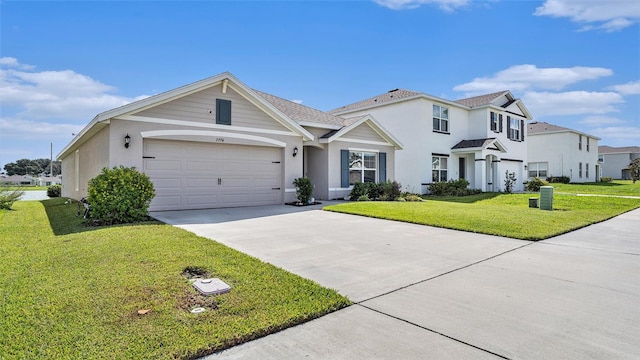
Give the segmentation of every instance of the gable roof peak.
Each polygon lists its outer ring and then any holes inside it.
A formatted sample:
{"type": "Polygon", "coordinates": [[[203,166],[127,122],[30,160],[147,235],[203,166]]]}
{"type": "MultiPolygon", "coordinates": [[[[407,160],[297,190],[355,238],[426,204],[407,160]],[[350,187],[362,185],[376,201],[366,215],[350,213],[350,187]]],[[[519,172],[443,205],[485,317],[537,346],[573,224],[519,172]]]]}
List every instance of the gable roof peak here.
{"type": "Polygon", "coordinates": [[[479,106],[488,105],[499,97],[507,94],[511,101],[515,99],[509,90],[504,90],[493,93],[480,95],[472,97],[455,100],[454,102],[473,108],[479,106]]]}

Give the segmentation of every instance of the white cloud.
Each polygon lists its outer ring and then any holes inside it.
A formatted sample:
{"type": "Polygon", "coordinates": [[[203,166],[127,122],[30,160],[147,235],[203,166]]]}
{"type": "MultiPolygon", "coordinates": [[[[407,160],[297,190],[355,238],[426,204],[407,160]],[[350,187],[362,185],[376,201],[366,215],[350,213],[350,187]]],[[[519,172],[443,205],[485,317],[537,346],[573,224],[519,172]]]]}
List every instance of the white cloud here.
{"type": "Polygon", "coordinates": [[[13,67],[21,69],[32,69],[35,67],[31,65],[21,64],[20,64],[16,58],[10,57],[0,57],[0,66],[13,67]]]}
{"type": "Polygon", "coordinates": [[[634,82],[629,82],[625,84],[617,85],[609,87],[608,89],[618,92],[623,95],[635,95],[640,94],[640,81],[636,81],[634,82]]]}
{"type": "Polygon", "coordinates": [[[640,139],[640,127],[617,127],[614,126],[610,127],[603,127],[591,129],[590,132],[603,139],[599,144],[608,145],[618,144],[615,146],[634,146],[638,144],[638,139],[640,139]]]}
{"type": "Polygon", "coordinates": [[[429,5],[431,4],[436,5],[442,10],[446,12],[450,12],[454,11],[459,8],[468,6],[471,2],[471,0],[373,0],[378,4],[389,8],[394,10],[413,9],[417,8],[423,5],[429,5]]]}
{"type": "Polygon", "coordinates": [[[546,0],[542,6],[536,8],[534,15],[540,16],[561,17],[570,18],[572,21],[586,24],[579,30],[584,31],[596,29],[601,29],[609,32],[618,31],[632,25],[640,20],[640,1],[636,0],[609,0],[605,1],[599,0],[546,0]]]}
{"type": "Polygon", "coordinates": [[[84,125],[65,123],[40,122],[31,120],[27,120],[16,118],[0,118],[0,132],[4,138],[37,139],[51,140],[53,139],[72,140],[72,134],[76,134],[82,129],[84,125]]]}
{"type": "Polygon", "coordinates": [[[576,91],[554,93],[550,92],[539,92],[529,91],[524,94],[523,101],[535,117],[540,117],[552,115],[606,114],[619,111],[614,105],[625,102],[620,94],[613,92],[598,92],[576,91]]]}
{"type": "Polygon", "coordinates": [[[39,119],[52,118],[89,121],[97,113],[146,97],[130,98],[111,94],[115,91],[114,87],[104,84],[85,75],[79,74],[71,70],[55,71],[30,71],[31,68],[22,65],[15,58],[4,58],[0,59],[0,106],[5,107],[9,106],[19,108],[18,113],[13,115],[23,118],[39,119]]]}
{"type": "Polygon", "coordinates": [[[603,115],[596,115],[592,116],[588,116],[578,122],[584,125],[591,126],[599,126],[610,125],[623,124],[627,122],[616,117],[609,116],[603,115]]]}
{"type": "Polygon", "coordinates": [[[476,78],[471,82],[455,86],[454,91],[463,91],[469,96],[505,90],[518,91],[523,91],[532,89],[553,90],[559,90],[569,85],[580,81],[596,79],[601,77],[613,75],[613,71],[607,68],[595,67],[585,67],[579,66],[568,68],[539,68],[535,65],[525,64],[520,65],[515,65],[500,71],[490,77],[484,77],[476,78]]]}
{"type": "Polygon", "coordinates": [[[293,102],[298,104],[302,104],[303,102],[303,100],[297,99],[293,99],[295,100],[290,100],[293,102]]]}

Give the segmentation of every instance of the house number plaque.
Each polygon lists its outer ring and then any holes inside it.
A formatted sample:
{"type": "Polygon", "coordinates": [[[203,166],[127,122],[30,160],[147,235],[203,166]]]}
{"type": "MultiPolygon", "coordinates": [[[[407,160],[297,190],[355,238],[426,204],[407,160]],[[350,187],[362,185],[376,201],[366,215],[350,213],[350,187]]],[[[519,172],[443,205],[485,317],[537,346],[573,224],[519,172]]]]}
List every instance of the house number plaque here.
{"type": "Polygon", "coordinates": [[[224,138],[216,138],[215,142],[216,141],[218,143],[222,143],[224,142],[224,138]]]}

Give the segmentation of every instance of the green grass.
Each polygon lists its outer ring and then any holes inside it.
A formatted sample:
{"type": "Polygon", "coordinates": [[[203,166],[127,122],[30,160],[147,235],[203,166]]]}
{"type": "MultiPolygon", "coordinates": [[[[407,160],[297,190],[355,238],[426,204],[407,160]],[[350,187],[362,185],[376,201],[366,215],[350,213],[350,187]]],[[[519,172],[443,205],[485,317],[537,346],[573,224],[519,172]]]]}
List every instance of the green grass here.
{"type": "Polygon", "coordinates": [[[472,196],[444,198],[430,197],[424,202],[354,202],[324,207],[325,210],[406,222],[527,240],[540,240],[571,231],[607,219],[636,208],[640,207],[640,199],[597,197],[587,197],[555,194],[554,199],[554,211],[546,211],[528,207],[528,199],[538,194],[506,194],[484,193],[472,196]]]}
{"type": "Polygon", "coordinates": [[[549,185],[554,186],[554,192],[558,192],[574,194],[594,194],[605,195],[628,196],[640,196],[640,180],[634,184],[631,180],[615,180],[608,183],[602,182],[578,184],[569,184],[553,183],[549,185]]]}
{"type": "Polygon", "coordinates": [[[16,202],[11,211],[0,211],[0,338],[0,358],[36,359],[82,358],[155,359],[194,358],[315,318],[349,305],[348,299],[333,291],[215,242],[165,224],[154,222],[133,225],[96,228],[84,226],[76,216],[76,204],[64,204],[64,199],[53,199],[40,202],[16,202]],[[232,286],[231,292],[214,297],[217,308],[197,315],[189,313],[192,299],[204,300],[181,274],[187,266],[203,267],[232,286]],[[139,309],[152,309],[147,315],[137,315],[139,309]]]}
{"type": "Polygon", "coordinates": [[[21,186],[23,187],[17,186],[0,186],[0,191],[12,191],[16,190],[29,191],[43,190],[47,190],[48,186],[21,186]]]}

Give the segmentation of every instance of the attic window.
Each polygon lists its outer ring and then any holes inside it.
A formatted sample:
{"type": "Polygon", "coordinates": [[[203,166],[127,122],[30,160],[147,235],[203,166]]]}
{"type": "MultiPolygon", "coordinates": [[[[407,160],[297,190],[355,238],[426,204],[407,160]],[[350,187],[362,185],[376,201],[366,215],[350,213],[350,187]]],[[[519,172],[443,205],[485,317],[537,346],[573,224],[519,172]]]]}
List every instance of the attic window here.
{"type": "Polygon", "coordinates": [[[216,124],[223,125],[231,125],[231,100],[216,99],[216,124]]]}

